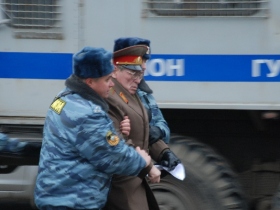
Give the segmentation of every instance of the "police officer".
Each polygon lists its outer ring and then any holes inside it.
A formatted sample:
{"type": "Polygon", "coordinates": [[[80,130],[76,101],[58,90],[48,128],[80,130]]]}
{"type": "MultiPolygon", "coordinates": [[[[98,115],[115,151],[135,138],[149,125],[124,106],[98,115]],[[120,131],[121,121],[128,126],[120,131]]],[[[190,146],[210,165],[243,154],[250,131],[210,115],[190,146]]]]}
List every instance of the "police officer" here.
{"type": "Polygon", "coordinates": [[[113,173],[116,174],[145,177],[151,168],[151,159],[145,151],[127,145],[120,135],[117,134],[112,122],[107,113],[109,107],[104,100],[108,95],[110,89],[114,84],[111,80],[112,76],[113,66],[111,62],[113,54],[101,48],[86,47],[73,56],[73,73],[65,82],[66,88],[60,92],[50,105],[46,118],[44,127],[38,174],[36,182],[35,195],[35,202],[38,208],[44,210],[48,210],[57,209],[61,210],[68,209],[101,209],[105,204],[113,173]]]}
{"type": "MultiPolygon", "coordinates": [[[[168,144],[170,139],[170,130],[166,121],[163,116],[161,111],[158,106],[154,97],[152,94],[153,92],[148,85],[143,77],[141,81],[138,86],[137,94],[145,107],[147,111],[149,118],[149,141],[150,153],[154,160],[163,166],[167,167],[171,170],[175,168],[181,161],[178,158],[170,149],[166,149],[163,154],[159,154],[157,148],[159,144],[163,144],[162,140],[163,141],[168,144]]],[[[118,51],[125,48],[137,45],[144,45],[148,47],[148,52],[142,56],[143,61],[141,66],[143,71],[147,70],[146,69],[146,64],[147,60],[149,60],[151,55],[150,40],[137,37],[122,37],[115,40],[114,48],[114,52],[118,51]]]]}

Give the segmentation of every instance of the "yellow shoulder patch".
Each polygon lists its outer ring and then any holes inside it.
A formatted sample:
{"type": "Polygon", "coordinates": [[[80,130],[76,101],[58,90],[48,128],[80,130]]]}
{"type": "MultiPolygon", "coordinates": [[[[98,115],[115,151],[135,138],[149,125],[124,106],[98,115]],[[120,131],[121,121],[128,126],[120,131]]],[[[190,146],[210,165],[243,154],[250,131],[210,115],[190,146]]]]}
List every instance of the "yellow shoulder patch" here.
{"type": "Polygon", "coordinates": [[[58,114],[60,114],[62,110],[66,103],[65,101],[59,98],[60,99],[56,99],[51,105],[50,108],[55,112],[58,114]]]}
{"type": "Polygon", "coordinates": [[[125,103],[128,103],[128,100],[122,92],[119,93],[119,94],[122,99],[125,103]]]}
{"type": "Polygon", "coordinates": [[[120,140],[118,136],[113,134],[111,131],[108,131],[106,135],[106,139],[109,144],[109,145],[114,146],[116,146],[119,142],[120,140]]]}

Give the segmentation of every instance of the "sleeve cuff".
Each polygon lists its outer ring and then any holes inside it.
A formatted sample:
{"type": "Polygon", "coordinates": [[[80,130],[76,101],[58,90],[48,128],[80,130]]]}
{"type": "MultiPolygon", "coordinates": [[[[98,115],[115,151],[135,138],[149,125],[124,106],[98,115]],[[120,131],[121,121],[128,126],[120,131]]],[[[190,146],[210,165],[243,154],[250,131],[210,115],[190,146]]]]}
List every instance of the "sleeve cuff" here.
{"type": "Polygon", "coordinates": [[[166,143],[162,140],[160,140],[158,141],[153,144],[149,146],[149,153],[153,160],[156,160],[154,161],[159,162],[163,153],[166,149],[170,149],[169,148],[166,143]]]}
{"type": "Polygon", "coordinates": [[[153,166],[152,160],[149,165],[143,169],[142,169],[138,175],[139,178],[144,179],[146,176],[150,171],[153,166]]]}

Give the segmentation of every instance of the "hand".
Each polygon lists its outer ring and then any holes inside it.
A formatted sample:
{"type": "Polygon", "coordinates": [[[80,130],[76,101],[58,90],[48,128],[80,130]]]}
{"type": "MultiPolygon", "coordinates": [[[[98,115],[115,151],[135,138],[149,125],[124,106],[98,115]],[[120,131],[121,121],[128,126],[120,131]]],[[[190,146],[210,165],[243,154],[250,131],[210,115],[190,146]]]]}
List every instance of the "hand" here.
{"type": "Polygon", "coordinates": [[[148,174],[148,179],[149,179],[151,183],[158,183],[160,182],[160,178],[161,172],[159,169],[154,166],[153,166],[149,173],[148,174]]]}
{"type": "Polygon", "coordinates": [[[120,131],[121,131],[123,135],[129,136],[131,128],[130,125],[130,121],[128,117],[129,116],[124,116],[124,120],[122,122],[121,120],[120,127],[120,131]]]}
{"type": "Polygon", "coordinates": [[[180,159],[169,149],[167,150],[166,150],[162,156],[161,160],[160,161],[160,165],[167,167],[168,167],[169,170],[173,170],[179,163],[181,163],[180,159]]]}
{"type": "Polygon", "coordinates": [[[151,158],[145,150],[141,150],[139,146],[136,147],[136,153],[137,151],[139,155],[143,157],[142,158],[146,161],[146,167],[150,164],[151,160],[151,158]]]}

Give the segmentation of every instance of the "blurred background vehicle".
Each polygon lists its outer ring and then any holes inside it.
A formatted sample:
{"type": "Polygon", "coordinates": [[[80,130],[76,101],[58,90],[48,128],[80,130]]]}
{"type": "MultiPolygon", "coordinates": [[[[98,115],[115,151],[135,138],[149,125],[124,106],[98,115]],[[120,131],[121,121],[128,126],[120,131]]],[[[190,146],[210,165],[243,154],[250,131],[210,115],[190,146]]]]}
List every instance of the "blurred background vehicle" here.
{"type": "MultiPolygon", "coordinates": [[[[145,79],[153,90],[158,103],[170,127],[173,134],[169,145],[182,161],[186,169],[186,178],[183,182],[166,175],[161,183],[151,185],[161,209],[205,209],[209,210],[226,209],[269,209],[279,205],[279,194],[280,156],[280,131],[279,127],[280,93],[280,24],[280,0],[195,0],[191,1],[179,0],[133,0],[103,1],[81,0],[0,0],[0,35],[0,131],[23,141],[40,141],[46,112],[55,95],[64,85],[64,80],[71,74],[72,54],[85,46],[103,47],[109,50],[113,48],[114,40],[120,37],[135,36],[150,39],[152,58],[148,61],[145,79]]],[[[17,166],[10,173],[0,173],[0,197],[5,199],[20,196],[31,201],[36,170],[36,166],[17,166]]],[[[4,169],[10,163],[0,163],[4,169]]]]}

